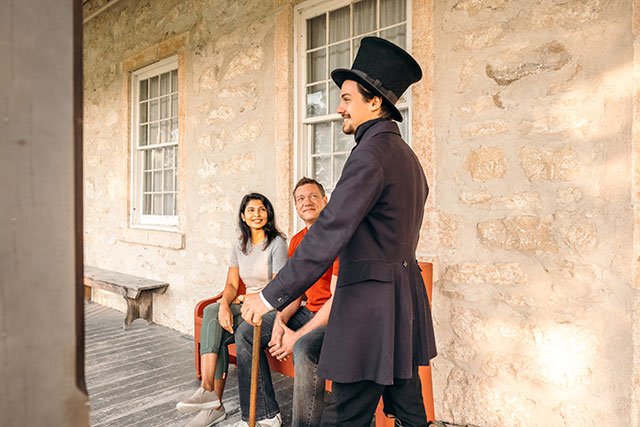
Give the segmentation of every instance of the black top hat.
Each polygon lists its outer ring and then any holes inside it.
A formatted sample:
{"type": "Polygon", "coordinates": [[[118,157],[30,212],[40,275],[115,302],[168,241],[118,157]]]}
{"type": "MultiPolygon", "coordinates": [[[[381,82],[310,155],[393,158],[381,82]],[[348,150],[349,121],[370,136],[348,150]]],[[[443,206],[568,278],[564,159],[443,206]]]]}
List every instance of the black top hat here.
{"type": "Polygon", "coordinates": [[[411,55],[396,45],[384,39],[376,37],[366,37],[362,39],[361,44],[351,69],[337,69],[331,72],[331,77],[340,88],[345,80],[352,80],[362,84],[366,88],[379,97],[392,109],[392,118],[397,121],[403,121],[401,113],[394,105],[410,85],[420,80],[422,76],[421,68],[411,55]]]}

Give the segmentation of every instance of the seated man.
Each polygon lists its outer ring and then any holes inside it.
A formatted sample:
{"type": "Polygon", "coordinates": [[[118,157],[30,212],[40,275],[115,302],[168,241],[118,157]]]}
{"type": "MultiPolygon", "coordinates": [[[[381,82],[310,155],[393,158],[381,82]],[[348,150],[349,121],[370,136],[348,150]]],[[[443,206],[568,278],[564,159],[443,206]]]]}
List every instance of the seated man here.
{"type": "MultiPolygon", "coordinates": [[[[317,376],[317,365],[331,306],[333,293],[338,273],[338,259],[333,265],[306,293],[306,305],[302,306],[302,297],[296,300],[280,312],[270,312],[262,318],[260,347],[264,350],[268,345],[271,355],[280,360],[286,359],[292,353],[295,369],[292,426],[319,426],[324,404],[325,381],[317,376]]],[[[305,224],[304,228],[292,238],[289,247],[289,258],[293,254],[309,228],[315,221],[328,201],[323,186],[315,180],[303,177],[296,185],[293,192],[296,211],[305,224]]],[[[253,332],[253,327],[247,323],[243,323],[237,328],[235,340],[236,344],[240,401],[243,421],[239,422],[237,426],[246,426],[249,418],[249,410],[253,332]]],[[[266,355],[261,351],[260,356],[256,418],[260,427],[280,426],[282,422],[279,407],[276,400],[266,355]]]]}

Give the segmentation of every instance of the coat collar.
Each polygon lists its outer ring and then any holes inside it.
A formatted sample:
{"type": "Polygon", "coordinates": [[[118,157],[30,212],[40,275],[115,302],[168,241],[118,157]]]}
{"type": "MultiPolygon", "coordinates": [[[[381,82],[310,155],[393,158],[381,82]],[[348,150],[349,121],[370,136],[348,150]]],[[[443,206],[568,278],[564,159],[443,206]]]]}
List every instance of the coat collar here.
{"type": "Polygon", "coordinates": [[[369,129],[374,128],[380,132],[388,131],[394,132],[399,134],[399,130],[396,123],[390,120],[382,118],[377,118],[364,122],[356,129],[355,138],[356,145],[360,142],[369,129]],[[379,126],[374,126],[379,123],[382,124],[379,126]]]}

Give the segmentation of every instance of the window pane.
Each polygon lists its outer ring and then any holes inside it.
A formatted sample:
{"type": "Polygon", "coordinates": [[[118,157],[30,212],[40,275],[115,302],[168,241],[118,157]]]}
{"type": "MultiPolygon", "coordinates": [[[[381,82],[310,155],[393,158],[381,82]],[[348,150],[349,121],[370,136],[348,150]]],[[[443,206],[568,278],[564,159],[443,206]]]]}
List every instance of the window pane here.
{"type": "Polygon", "coordinates": [[[153,197],[153,205],[152,214],[155,215],[162,215],[162,194],[154,194],[153,197]]]}
{"type": "Polygon", "coordinates": [[[139,133],[138,137],[139,145],[142,146],[147,145],[148,141],[148,133],[147,135],[148,129],[148,125],[141,125],[139,128],[139,133]]]}
{"type": "Polygon", "coordinates": [[[329,84],[329,113],[335,113],[340,102],[340,89],[332,80],[329,84]]]}
{"type": "Polygon", "coordinates": [[[354,35],[360,35],[372,31],[376,29],[376,0],[364,0],[353,4],[353,10],[354,14],[353,19],[354,35]]]}
{"type": "Polygon", "coordinates": [[[173,169],[171,170],[165,170],[164,173],[164,191],[172,191],[174,190],[173,185],[174,181],[173,176],[174,171],[173,169]]]}
{"type": "Polygon", "coordinates": [[[158,142],[158,123],[156,122],[150,124],[149,135],[149,144],[157,144],[158,142]]]}
{"type": "Polygon", "coordinates": [[[348,152],[352,149],[355,144],[354,136],[345,134],[342,130],[342,121],[333,121],[333,127],[335,152],[348,152]]]}
{"type": "Polygon", "coordinates": [[[140,101],[144,101],[144,100],[148,99],[148,92],[147,94],[148,88],[148,81],[146,78],[145,80],[141,80],[139,84],[139,97],[140,101]]]}
{"type": "Polygon", "coordinates": [[[153,98],[158,97],[158,78],[157,76],[149,79],[150,81],[150,98],[153,98]]]}
{"type": "Polygon", "coordinates": [[[313,125],[313,135],[312,152],[313,154],[326,153],[331,153],[332,150],[331,145],[331,124],[329,121],[324,123],[320,123],[313,125]]]}
{"type": "Polygon", "coordinates": [[[321,15],[307,21],[307,49],[312,49],[326,44],[326,14],[321,15]]]}
{"type": "Polygon", "coordinates": [[[175,152],[174,148],[170,147],[171,148],[165,148],[164,151],[164,163],[163,165],[165,169],[173,168],[174,166],[174,152],[175,152]]]}
{"type": "Polygon", "coordinates": [[[171,116],[173,117],[177,117],[178,115],[178,96],[177,94],[173,94],[171,98],[171,116]]]}
{"type": "Polygon", "coordinates": [[[326,83],[321,84],[312,86],[307,88],[307,95],[306,99],[307,105],[307,117],[317,116],[327,114],[326,91],[326,83]]]}
{"type": "Polygon", "coordinates": [[[149,113],[150,121],[157,121],[158,119],[158,99],[150,101],[149,109],[149,113]]]}
{"type": "Polygon", "coordinates": [[[162,172],[160,171],[154,171],[153,174],[153,185],[152,187],[154,192],[161,192],[162,190],[162,172]]]}
{"type": "Polygon", "coordinates": [[[144,123],[148,121],[148,103],[146,102],[142,102],[139,107],[139,123],[144,123]]]}
{"type": "Polygon", "coordinates": [[[348,6],[329,12],[329,42],[331,43],[342,40],[348,39],[350,36],[350,24],[349,20],[350,16],[350,7],[348,6]]]}
{"type": "Polygon", "coordinates": [[[147,171],[153,169],[152,164],[152,150],[145,150],[144,153],[144,161],[143,170],[147,171]]]}
{"type": "Polygon", "coordinates": [[[178,70],[173,70],[171,73],[171,81],[172,79],[171,88],[172,92],[178,92],[178,70]]]}
{"type": "Polygon", "coordinates": [[[149,194],[147,194],[143,196],[143,214],[146,215],[150,215],[151,213],[151,204],[152,196],[149,194]]]}
{"type": "Polygon", "coordinates": [[[340,177],[346,161],[348,157],[348,154],[339,154],[334,157],[333,183],[332,187],[333,185],[334,187],[340,177]]]}
{"type": "Polygon", "coordinates": [[[348,41],[334,46],[329,47],[329,70],[334,70],[337,68],[350,68],[351,63],[350,56],[350,44],[348,41]]]}
{"type": "Polygon", "coordinates": [[[152,187],[152,177],[151,172],[144,172],[143,177],[143,192],[147,193],[151,191],[152,187]]]}
{"type": "Polygon", "coordinates": [[[406,20],[406,0],[380,0],[380,11],[381,27],[384,27],[398,23],[406,20]]]}
{"type": "Polygon", "coordinates": [[[162,169],[162,161],[163,163],[162,154],[162,149],[155,149],[151,150],[153,154],[153,170],[157,170],[162,169]]]}
{"type": "Polygon", "coordinates": [[[409,143],[408,134],[408,110],[404,109],[406,110],[400,110],[401,113],[403,117],[403,121],[398,123],[399,129],[401,133],[401,135],[406,142],[409,143]]]}
{"type": "Polygon", "coordinates": [[[161,98],[160,99],[160,118],[162,119],[169,118],[170,108],[170,98],[169,96],[165,96],[161,98]]]}
{"type": "Polygon", "coordinates": [[[173,193],[169,193],[164,195],[164,207],[163,214],[166,215],[174,215],[173,206],[174,208],[174,197],[175,197],[173,193]]]}
{"type": "Polygon", "coordinates": [[[178,119],[172,119],[171,121],[170,136],[169,142],[177,142],[178,140],[178,119]]]}
{"type": "Polygon", "coordinates": [[[310,83],[322,80],[326,80],[326,49],[324,48],[317,51],[312,52],[308,54],[307,71],[307,82],[310,83]]]}
{"type": "Polygon", "coordinates": [[[331,160],[331,156],[321,156],[317,157],[312,157],[312,177],[322,183],[329,183],[331,178],[331,166],[330,162],[331,160]]]}
{"type": "Polygon", "coordinates": [[[170,93],[170,85],[171,83],[170,72],[166,72],[168,73],[163,73],[160,77],[160,95],[166,95],[170,93]]]}
{"type": "Polygon", "coordinates": [[[355,55],[356,56],[358,51],[363,37],[359,37],[354,39],[353,39],[352,58],[352,60],[355,59],[355,55]]]}
{"type": "Polygon", "coordinates": [[[388,40],[406,50],[406,35],[405,24],[402,25],[385,30],[380,33],[381,37],[388,40]]]}
{"type": "Polygon", "coordinates": [[[171,123],[170,120],[164,120],[160,122],[160,143],[165,143],[169,141],[170,131],[170,127],[171,123]]]}

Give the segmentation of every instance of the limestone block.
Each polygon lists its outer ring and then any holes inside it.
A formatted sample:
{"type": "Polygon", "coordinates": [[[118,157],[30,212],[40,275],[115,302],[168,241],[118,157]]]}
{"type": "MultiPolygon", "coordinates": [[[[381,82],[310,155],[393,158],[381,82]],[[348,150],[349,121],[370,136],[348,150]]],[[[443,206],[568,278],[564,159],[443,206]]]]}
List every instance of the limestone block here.
{"type": "Polygon", "coordinates": [[[482,379],[454,366],[447,380],[444,401],[443,405],[452,422],[459,425],[474,425],[492,427],[504,426],[517,427],[531,427],[537,425],[536,406],[534,401],[516,393],[505,392],[492,385],[488,379],[482,379]]]}
{"type": "Polygon", "coordinates": [[[244,154],[233,156],[224,160],[222,167],[223,173],[226,175],[234,173],[245,173],[254,171],[255,167],[255,155],[252,151],[244,154]]]}
{"type": "Polygon", "coordinates": [[[591,404],[583,403],[577,404],[573,402],[565,402],[560,403],[558,407],[554,408],[554,412],[556,412],[560,415],[566,426],[571,426],[592,427],[600,426],[604,423],[606,424],[608,418],[591,404]]]}
{"type": "Polygon", "coordinates": [[[222,106],[213,109],[209,113],[207,119],[207,124],[217,124],[221,122],[229,122],[235,119],[236,115],[235,111],[232,107],[228,106],[222,106]]]}
{"type": "Polygon", "coordinates": [[[239,113],[254,111],[257,107],[257,102],[255,101],[244,101],[241,105],[239,109],[239,113]]]}
{"type": "Polygon", "coordinates": [[[200,251],[197,252],[197,257],[199,262],[209,264],[218,265],[219,263],[218,256],[217,258],[216,254],[210,253],[204,253],[200,251]]]}
{"type": "Polygon", "coordinates": [[[515,250],[533,253],[540,251],[554,253],[558,253],[558,248],[555,236],[548,221],[545,221],[536,216],[527,215],[523,216],[517,216],[478,223],[478,236],[482,244],[490,248],[499,249],[515,250]]]}
{"type": "Polygon", "coordinates": [[[232,59],[229,64],[224,76],[224,80],[230,80],[247,73],[259,70],[262,66],[264,61],[264,50],[260,47],[255,47],[253,48],[243,50],[232,59]]]}
{"type": "Polygon", "coordinates": [[[442,347],[442,354],[447,356],[451,359],[457,362],[462,363],[468,363],[476,357],[477,353],[476,349],[472,346],[467,345],[459,340],[454,340],[442,347]]]}
{"type": "Polygon", "coordinates": [[[202,196],[205,195],[218,194],[222,194],[224,191],[224,187],[222,182],[215,182],[217,183],[204,184],[199,186],[198,191],[198,195],[202,196]]]}
{"type": "Polygon", "coordinates": [[[257,142],[257,139],[261,133],[262,127],[262,122],[258,120],[254,122],[249,122],[245,124],[238,129],[233,133],[233,142],[235,146],[235,144],[257,142]]]}
{"type": "Polygon", "coordinates": [[[535,355],[540,368],[540,378],[547,383],[561,385],[567,387],[589,384],[596,366],[596,356],[599,350],[599,341],[593,331],[578,325],[566,323],[558,323],[548,327],[536,327],[533,331],[535,339],[536,350],[535,355]]]}
{"type": "Polygon", "coordinates": [[[496,147],[487,147],[472,151],[466,157],[463,167],[471,173],[473,180],[478,181],[488,181],[492,179],[500,179],[504,177],[506,172],[506,164],[503,150],[496,147]]]}
{"type": "Polygon", "coordinates": [[[594,250],[598,242],[596,226],[593,223],[584,221],[575,222],[565,227],[561,228],[561,231],[565,244],[575,252],[582,254],[588,253],[594,250]]]}
{"type": "Polygon", "coordinates": [[[210,214],[219,213],[234,214],[234,209],[231,203],[228,199],[224,197],[213,199],[203,199],[205,200],[198,208],[198,213],[203,214],[210,214]]]}
{"type": "Polygon", "coordinates": [[[475,123],[462,127],[461,132],[462,137],[466,139],[494,135],[505,134],[509,133],[508,125],[502,120],[487,120],[477,123],[475,123]]]}
{"type": "Polygon", "coordinates": [[[486,48],[494,45],[499,41],[504,38],[509,27],[505,24],[502,24],[494,26],[488,28],[465,32],[460,34],[460,37],[456,44],[455,50],[466,50],[486,48]]]}
{"type": "Polygon", "coordinates": [[[218,167],[216,163],[206,158],[202,159],[201,167],[197,171],[199,177],[203,178],[207,178],[211,176],[216,175],[218,167]]]}
{"type": "Polygon", "coordinates": [[[438,232],[438,241],[442,247],[455,248],[458,240],[459,221],[457,217],[453,215],[449,215],[439,212],[438,215],[438,224],[437,228],[438,232]]]}
{"type": "Polygon", "coordinates": [[[557,41],[554,40],[544,45],[534,49],[524,50],[517,52],[512,52],[508,55],[502,56],[497,56],[494,62],[486,65],[486,75],[495,81],[498,85],[505,86],[510,84],[524,77],[546,71],[555,70],[559,70],[563,67],[570,61],[571,57],[565,46],[557,41]]]}
{"type": "Polygon", "coordinates": [[[485,342],[487,337],[487,326],[479,311],[474,309],[469,309],[458,306],[452,309],[450,322],[451,328],[456,336],[461,339],[472,339],[478,342],[485,342]]]}
{"type": "Polygon", "coordinates": [[[501,263],[487,264],[468,262],[446,266],[442,279],[445,281],[463,284],[491,284],[499,286],[528,285],[530,280],[527,275],[522,271],[521,266],[517,263],[501,263]]]}
{"type": "Polygon", "coordinates": [[[559,112],[552,115],[531,120],[523,120],[519,126],[519,133],[524,136],[531,135],[548,135],[571,136],[584,136],[589,134],[591,127],[591,123],[584,115],[582,110],[575,111],[569,112],[559,112]]]}
{"type": "Polygon", "coordinates": [[[204,71],[200,77],[199,82],[200,88],[201,90],[206,89],[217,89],[219,85],[218,75],[218,71],[219,71],[217,66],[213,66],[208,68],[204,71]]]}
{"type": "Polygon", "coordinates": [[[223,98],[235,98],[233,99],[242,98],[247,98],[256,99],[256,90],[257,86],[256,83],[251,83],[245,85],[228,88],[224,88],[220,89],[217,93],[218,97],[223,98]]]}
{"type": "Polygon", "coordinates": [[[466,58],[463,62],[462,68],[460,74],[459,83],[457,89],[456,87],[456,92],[460,93],[464,92],[464,91],[469,83],[472,76],[477,63],[473,58],[466,58]]]}
{"type": "Polygon", "coordinates": [[[575,151],[569,146],[552,149],[545,149],[523,148],[519,153],[522,167],[529,180],[533,182],[545,182],[569,180],[575,178],[578,172],[578,161],[575,151]]]}
{"type": "Polygon", "coordinates": [[[524,313],[531,313],[533,310],[541,307],[541,304],[537,300],[532,297],[524,295],[515,295],[512,293],[499,293],[496,297],[498,301],[499,301],[510,307],[515,310],[518,310],[524,313]]]}
{"type": "Polygon", "coordinates": [[[453,7],[453,10],[462,11],[466,12],[468,15],[473,16],[484,10],[492,11],[496,11],[503,10],[506,6],[510,0],[458,0],[453,7]]]}
{"type": "Polygon", "coordinates": [[[490,95],[484,95],[472,101],[461,104],[457,106],[455,112],[455,116],[460,118],[467,119],[471,118],[483,112],[493,110],[497,107],[493,97],[490,95]]]}
{"type": "Polygon", "coordinates": [[[531,17],[526,20],[529,26],[548,28],[549,26],[557,25],[568,28],[577,28],[589,22],[599,19],[602,15],[608,2],[607,0],[582,0],[578,1],[574,0],[570,1],[542,0],[535,7],[531,9],[531,17]]]}
{"type": "Polygon", "coordinates": [[[492,210],[499,209],[503,209],[527,211],[532,211],[542,209],[542,202],[537,192],[524,192],[518,193],[508,196],[495,196],[487,192],[462,192],[459,196],[459,200],[466,205],[473,207],[492,210]]]}
{"type": "Polygon", "coordinates": [[[211,135],[203,135],[199,137],[197,146],[199,150],[204,151],[211,151],[212,149],[211,139],[211,135]]]}
{"type": "Polygon", "coordinates": [[[571,187],[566,188],[562,188],[557,191],[558,196],[558,200],[563,203],[568,204],[572,204],[580,202],[583,198],[583,194],[581,190],[571,187]]]}

